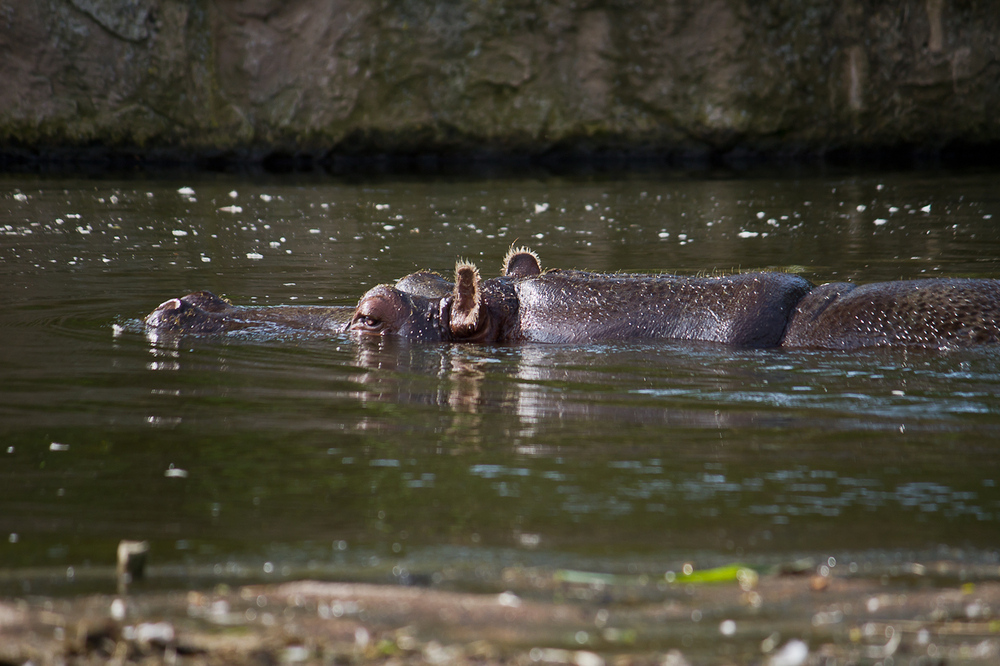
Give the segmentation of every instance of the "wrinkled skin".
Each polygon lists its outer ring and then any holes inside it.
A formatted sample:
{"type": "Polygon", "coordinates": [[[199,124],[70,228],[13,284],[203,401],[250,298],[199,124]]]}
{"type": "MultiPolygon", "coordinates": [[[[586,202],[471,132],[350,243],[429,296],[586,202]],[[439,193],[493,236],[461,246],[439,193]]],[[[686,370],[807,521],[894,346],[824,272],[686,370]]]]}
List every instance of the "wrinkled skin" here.
{"type": "Polygon", "coordinates": [[[249,308],[237,308],[203,291],[166,302],[145,319],[150,327],[203,333],[236,329],[264,321],[313,330],[338,328],[363,336],[394,336],[417,341],[497,343],[530,342],[561,343],[655,339],[712,341],[746,348],[816,348],[845,350],[868,347],[956,347],[1000,342],[1000,280],[939,279],[890,282],[859,286],[838,282],[817,287],[797,276],[772,271],[705,278],[658,275],[605,274],[558,270],[542,271],[536,254],[522,248],[508,252],[499,277],[482,279],[474,265],[458,263],[454,283],[428,270],[412,274],[391,285],[379,285],[365,294],[345,324],[342,312],[335,316],[326,308],[249,308]]]}

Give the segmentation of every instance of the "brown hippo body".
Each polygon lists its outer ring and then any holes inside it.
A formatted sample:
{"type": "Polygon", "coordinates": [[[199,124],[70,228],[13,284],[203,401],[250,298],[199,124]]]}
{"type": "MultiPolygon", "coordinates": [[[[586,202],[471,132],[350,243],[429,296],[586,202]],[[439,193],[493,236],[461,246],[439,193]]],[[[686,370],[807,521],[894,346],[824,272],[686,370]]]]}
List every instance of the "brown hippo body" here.
{"type": "Polygon", "coordinates": [[[514,284],[519,304],[519,338],[527,341],[573,343],[601,340],[669,339],[711,341],[742,347],[778,347],[792,311],[811,286],[805,279],[785,273],[749,273],[708,278],[587,273],[576,271],[553,271],[534,277],[518,279],[514,284]]]}
{"type": "Polygon", "coordinates": [[[417,341],[500,343],[534,342],[575,344],[599,341],[668,339],[717,342],[744,348],[811,348],[845,350],[869,347],[956,347],[1000,342],[1000,280],[939,279],[887,282],[857,286],[843,282],[816,287],[798,276],[777,272],[758,272],[715,277],[591,273],[572,270],[542,271],[536,255],[525,248],[508,252],[501,276],[482,280],[474,265],[458,263],[454,283],[429,270],[411,274],[390,285],[380,285],[365,293],[354,310],[328,307],[236,307],[204,291],[165,302],[144,320],[151,328],[199,333],[272,326],[320,331],[342,331],[371,336],[394,336],[417,341]]]}

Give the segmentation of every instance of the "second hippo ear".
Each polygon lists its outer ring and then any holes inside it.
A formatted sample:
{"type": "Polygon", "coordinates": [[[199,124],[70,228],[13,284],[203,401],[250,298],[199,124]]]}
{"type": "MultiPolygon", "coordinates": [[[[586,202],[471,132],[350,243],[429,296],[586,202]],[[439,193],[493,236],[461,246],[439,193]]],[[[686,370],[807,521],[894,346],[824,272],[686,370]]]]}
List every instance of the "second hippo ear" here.
{"type": "Polygon", "coordinates": [[[535,276],[541,273],[540,261],[536,253],[526,247],[515,248],[512,246],[503,260],[501,275],[505,276],[518,278],[535,276]]]}
{"type": "Polygon", "coordinates": [[[457,338],[469,337],[476,333],[480,326],[485,315],[485,309],[481,307],[481,301],[480,278],[478,270],[474,265],[460,261],[456,266],[455,284],[452,296],[450,319],[450,328],[453,335],[457,338]]]}

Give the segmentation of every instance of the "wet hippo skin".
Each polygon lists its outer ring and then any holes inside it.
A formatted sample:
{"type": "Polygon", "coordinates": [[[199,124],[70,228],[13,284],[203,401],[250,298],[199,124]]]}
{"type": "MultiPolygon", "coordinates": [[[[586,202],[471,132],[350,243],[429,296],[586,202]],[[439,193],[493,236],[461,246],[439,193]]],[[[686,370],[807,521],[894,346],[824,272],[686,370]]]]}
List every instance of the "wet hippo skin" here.
{"type": "Polygon", "coordinates": [[[832,283],[816,287],[805,296],[795,309],[782,341],[782,346],[836,349],[889,346],[916,346],[920,347],[965,346],[1000,342],[1000,280],[939,278],[933,279],[876,283],[857,286],[847,283],[832,283]]]}
{"type": "Polygon", "coordinates": [[[757,272],[714,277],[594,273],[571,270],[542,271],[538,257],[528,249],[512,249],[504,259],[499,277],[483,279],[473,264],[458,262],[453,282],[427,270],[412,274],[391,285],[380,285],[368,291],[349,315],[342,308],[300,307],[239,308],[204,291],[165,302],[144,320],[151,328],[208,334],[266,324],[308,330],[344,330],[358,335],[399,337],[419,341],[498,343],[534,342],[571,344],[598,341],[663,339],[717,342],[745,348],[812,348],[845,350],[868,347],[957,347],[1000,342],[1000,281],[945,278],[868,284],[833,283],[816,287],[799,276],[777,272],[757,272]]]}
{"type": "Polygon", "coordinates": [[[599,274],[571,271],[555,271],[515,282],[513,286],[519,305],[519,327],[512,339],[540,342],[575,343],[599,340],[667,339],[712,341],[743,347],[777,347],[794,306],[809,292],[810,284],[800,277],[782,273],[749,273],[710,278],[599,274]]]}

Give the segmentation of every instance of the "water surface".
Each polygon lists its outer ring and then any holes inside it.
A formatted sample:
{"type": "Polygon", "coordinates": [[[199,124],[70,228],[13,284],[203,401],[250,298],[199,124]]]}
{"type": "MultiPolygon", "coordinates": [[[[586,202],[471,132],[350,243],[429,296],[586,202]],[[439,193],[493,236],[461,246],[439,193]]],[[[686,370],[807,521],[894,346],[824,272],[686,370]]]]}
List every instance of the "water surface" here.
{"type": "Polygon", "coordinates": [[[120,538],[152,541],[151,584],[174,585],[227,579],[311,576],[503,590],[505,570],[522,565],[661,575],[690,561],[701,567],[738,561],[765,564],[812,556],[852,564],[942,556],[995,561],[1000,531],[1000,350],[832,352],[729,349],[718,345],[672,343],[490,346],[420,345],[328,335],[175,336],[146,333],[139,319],[165,299],[206,288],[239,304],[353,305],[364,290],[424,267],[448,273],[458,256],[476,261],[485,277],[494,274],[511,243],[533,246],[547,267],[699,274],[765,267],[796,272],[814,282],[882,280],[934,276],[1000,277],[999,191],[997,173],[914,173],[721,177],[685,174],[637,174],[613,177],[345,181],[311,176],[267,178],[198,175],[182,178],[87,179],[5,176],[0,184],[0,435],[0,557],[7,591],[113,589],[108,569],[120,538]]]}

